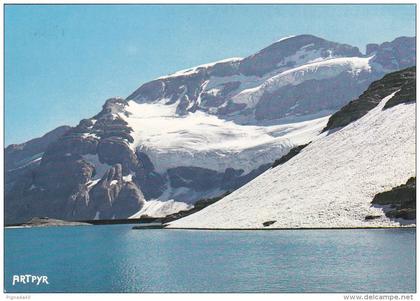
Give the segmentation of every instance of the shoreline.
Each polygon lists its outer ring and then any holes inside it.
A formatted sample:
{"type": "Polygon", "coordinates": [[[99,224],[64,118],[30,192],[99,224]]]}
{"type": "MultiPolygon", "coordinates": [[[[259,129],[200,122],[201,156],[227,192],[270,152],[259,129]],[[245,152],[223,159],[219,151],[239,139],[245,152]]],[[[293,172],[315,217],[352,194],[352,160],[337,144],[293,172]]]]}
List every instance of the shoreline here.
{"type": "Polygon", "coordinates": [[[4,228],[16,228],[39,227],[43,227],[66,226],[76,226],[80,225],[87,226],[106,225],[119,224],[132,224],[132,225],[153,223],[162,219],[163,218],[146,218],[142,218],[126,219],[100,220],[92,220],[72,221],[62,220],[50,218],[36,218],[44,221],[41,223],[37,222],[31,222],[31,221],[24,223],[4,225],[4,228]]]}
{"type": "MultiPolygon", "coordinates": [[[[182,228],[178,227],[170,228],[163,226],[160,230],[180,230],[219,231],[279,231],[283,230],[287,231],[298,230],[352,230],[375,229],[416,229],[416,226],[371,226],[349,227],[313,227],[291,228],[182,228]]],[[[83,226],[96,226],[98,225],[80,224],[78,225],[60,225],[38,226],[14,226],[4,226],[4,229],[15,229],[34,228],[57,227],[64,227],[68,226],[72,227],[83,226]]],[[[145,227],[140,227],[133,230],[148,230],[153,228],[147,228],[147,224],[144,224],[145,227]]],[[[107,225],[116,225],[116,223],[112,224],[97,224],[102,226],[107,225]]],[[[131,223],[135,227],[139,225],[138,223],[131,223]]],[[[120,223],[125,224],[129,225],[129,223],[120,223]]]]}
{"type": "Polygon", "coordinates": [[[40,228],[41,227],[88,226],[113,225],[123,225],[121,224],[131,225],[132,230],[164,229],[167,230],[190,230],[213,231],[255,231],[304,230],[340,230],[363,229],[402,229],[407,228],[411,229],[416,228],[415,220],[411,220],[411,223],[396,225],[391,225],[377,226],[373,225],[346,227],[348,226],[316,227],[253,227],[246,228],[234,227],[171,227],[171,222],[165,222],[160,218],[146,217],[148,218],[126,219],[102,220],[69,221],[47,218],[33,218],[30,222],[19,224],[14,224],[4,225],[4,229],[40,228]]]}
{"type": "Polygon", "coordinates": [[[195,230],[212,231],[210,230],[219,231],[275,231],[284,230],[288,231],[293,230],[344,230],[367,229],[416,229],[416,226],[364,226],[366,227],[360,226],[362,227],[327,227],[329,228],[323,227],[313,227],[291,228],[180,228],[176,227],[172,228],[161,228],[167,230],[195,230]]]}

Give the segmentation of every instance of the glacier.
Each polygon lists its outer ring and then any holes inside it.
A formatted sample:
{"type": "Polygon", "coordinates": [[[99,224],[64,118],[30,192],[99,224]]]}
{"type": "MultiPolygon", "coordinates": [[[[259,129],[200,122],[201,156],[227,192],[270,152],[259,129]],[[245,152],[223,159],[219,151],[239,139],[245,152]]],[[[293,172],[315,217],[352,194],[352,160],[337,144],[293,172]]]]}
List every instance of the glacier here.
{"type": "Polygon", "coordinates": [[[223,172],[228,168],[242,169],[245,174],[261,165],[272,162],[286,153],[294,146],[306,143],[318,134],[327,123],[329,115],[312,119],[268,126],[240,125],[200,111],[183,115],[175,114],[177,103],[172,105],[139,103],[130,101],[126,111],[129,115],[119,114],[133,130],[131,134],[134,140],[130,145],[135,150],[139,149],[149,157],[158,173],[164,173],[167,169],[179,166],[193,166],[223,172]]]}

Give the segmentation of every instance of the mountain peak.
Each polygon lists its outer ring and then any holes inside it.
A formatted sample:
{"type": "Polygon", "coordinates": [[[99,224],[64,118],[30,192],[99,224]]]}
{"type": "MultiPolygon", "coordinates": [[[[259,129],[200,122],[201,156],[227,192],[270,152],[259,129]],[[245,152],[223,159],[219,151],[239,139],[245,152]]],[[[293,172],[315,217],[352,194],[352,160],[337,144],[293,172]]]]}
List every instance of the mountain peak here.
{"type": "Polygon", "coordinates": [[[308,34],[302,34],[298,35],[291,35],[281,38],[273,44],[279,43],[281,42],[286,43],[286,42],[303,40],[307,42],[307,41],[311,40],[315,41],[316,40],[321,40],[325,41],[325,39],[318,37],[314,35],[308,34]]]}
{"type": "Polygon", "coordinates": [[[281,67],[295,67],[299,64],[299,60],[303,63],[316,57],[326,58],[329,57],[360,57],[362,54],[357,47],[352,46],[329,41],[310,34],[304,34],[295,36],[285,37],[254,54],[246,58],[241,62],[240,69],[241,73],[248,75],[254,75],[261,76],[281,67]]]}

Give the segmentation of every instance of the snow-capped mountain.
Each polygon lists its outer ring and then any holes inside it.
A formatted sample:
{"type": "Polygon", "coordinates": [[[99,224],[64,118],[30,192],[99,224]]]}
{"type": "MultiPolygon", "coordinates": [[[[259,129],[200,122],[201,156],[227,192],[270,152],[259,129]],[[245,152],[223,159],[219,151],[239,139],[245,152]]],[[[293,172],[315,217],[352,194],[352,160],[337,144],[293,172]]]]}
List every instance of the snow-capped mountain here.
{"type": "Polygon", "coordinates": [[[330,129],[318,136],[298,154],[286,162],[269,170],[216,203],[194,214],[170,223],[169,227],[194,228],[317,228],[394,226],[400,224],[401,220],[388,218],[385,214],[387,208],[373,206],[372,201],[375,195],[405,183],[415,175],[415,145],[416,119],[415,67],[387,75],[382,79],[372,84],[364,94],[330,119],[341,118],[341,111],[358,111],[357,117],[338,128],[330,124],[330,129]]]}
{"type": "MultiPolygon", "coordinates": [[[[326,95],[322,104],[318,99],[308,98],[308,90],[313,88],[308,81],[330,79],[342,74],[344,85],[348,83],[343,77],[357,77],[359,81],[367,81],[371,73],[371,68],[369,64],[370,57],[363,57],[356,47],[329,42],[311,35],[302,35],[281,40],[253,55],[243,59],[235,58],[200,66],[177,72],[168,76],[162,77],[143,85],[127,98],[138,103],[147,103],[176,104],[176,113],[181,115],[190,112],[202,111],[241,124],[254,124],[264,121],[283,118],[289,116],[307,115],[325,110],[329,111],[338,109],[350,98],[357,96],[363,90],[345,89],[350,95],[333,97],[326,95]],[[287,96],[283,91],[287,85],[287,96]],[[310,103],[315,104],[313,108],[310,103]]],[[[327,81],[316,83],[323,86],[324,94],[332,93],[333,87],[327,81]]]]}
{"type": "MultiPolygon", "coordinates": [[[[402,37],[380,45],[370,44],[364,56],[356,47],[332,42],[310,35],[301,35],[283,39],[246,58],[233,58],[176,72],[144,84],[127,98],[113,98],[106,101],[101,112],[91,118],[83,120],[60,137],[46,144],[35,160],[28,157],[31,168],[14,160],[13,155],[5,155],[8,162],[7,179],[13,174],[20,175],[7,182],[6,217],[8,223],[25,221],[35,216],[47,216],[71,220],[121,218],[136,216],[144,207],[156,208],[162,201],[175,200],[177,205],[181,202],[193,203],[201,198],[212,197],[237,189],[268,169],[274,160],[288,153],[291,148],[312,141],[327,124],[328,117],[350,101],[358,97],[371,83],[388,72],[415,65],[415,38],[402,37]]],[[[8,146],[11,154],[22,146],[8,146]]]]}

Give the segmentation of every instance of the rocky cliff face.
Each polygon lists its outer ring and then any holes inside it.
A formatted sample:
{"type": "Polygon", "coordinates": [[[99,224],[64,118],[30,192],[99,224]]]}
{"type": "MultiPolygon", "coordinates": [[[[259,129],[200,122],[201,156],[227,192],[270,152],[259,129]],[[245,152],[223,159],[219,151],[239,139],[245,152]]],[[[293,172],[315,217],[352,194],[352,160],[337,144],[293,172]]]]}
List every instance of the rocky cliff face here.
{"type": "Polygon", "coordinates": [[[49,132],[40,138],[36,138],[21,144],[13,144],[8,146],[5,150],[5,189],[6,193],[10,191],[14,184],[27,174],[29,170],[33,170],[39,166],[42,156],[47,149],[49,145],[55,142],[72,127],[66,126],[61,126],[49,132]]]}
{"type": "Polygon", "coordinates": [[[368,55],[362,55],[356,47],[332,42],[310,35],[302,35],[281,40],[249,57],[230,59],[177,72],[146,83],[125,99],[115,98],[107,100],[100,113],[82,121],[74,128],[63,127],[41,138],[41,147],[32,141],[20,146],[9,146],[6,150],[6,223],[24,222],[38,215],[69,220],[124,218],[132,215],[141,209],[145,201],[153,199],[166,200],[172,199],[193,203],[199,199],[213,197],[238,188],[268,169],[274,160],[287,154],[294,146],[306,144],[324,128],[328,116],[359,95],[375,80],[386,72],[400,69],[415,62],[414,38],[401,38],[379,45],[370,45],[368,55]],[[27,167],[23,162],[31,162],[27,167]]]}
{"type": "Polygon", "coordinates": [[[369,44],[367,47],[367,55],[373,55],[372,63],[377,64],[381,67],[388,72],[394,70],[398,70],[410,67],[416,65],[416,59],[415,55],[416,43],[415,38],[409,37],[400,37],[390,42],[386,42],[379,45],[377,44],[369,44]]]}
{"type": "Polygon", "coordinates": [[[69,126],[61,126],[49,132],[40,138],[36,138],[21,144],[12,144],[5,148],[5,170],[7,171],[22,167],[26,165],[32,163],[26,159],[32,159],[32,161],[40,158],[50,144],[54,142],[62,136],[66,132],[72,127],[69,126]]]}
{"type": "Polygon", "coordinates": [[[124,114],[124,106],[126,102],[122,99],[115,98],[107,100],[102,111],[91,119],[82,120],[79,125],[71,129],[47,147],[38,166],[33,169],[26,169],[20,180],[14,184],[7,196],[6,205],[6,223],[16,223],[25,221],[35,216],[45,216],[68,220],[85,220],[97,218],[106,219],[127,217],[141,209],[144,199],[142,192],[133,181],[132,174],[142,169],[134,152],[129,148],[128,143],[132,139],[129,134],[131,130],[124,121],[116,116],[117,112],[124,114]]]}
{"type": "Polygon", "coordinates": [[[357,99],[350,102],[337,112],[331,116],[325,129],[323,130],[330,130],[345,126],[363,116],[372,109],[377,106],[384,97],[394,92],[396,92],[394,96],[390,99],[384,107],[384,109],[391,107],[400,103],[415,101],[416,97],[416,67],[412,67],[388,74],[380,80],[373,82],[365,92],[357,99]]]}

